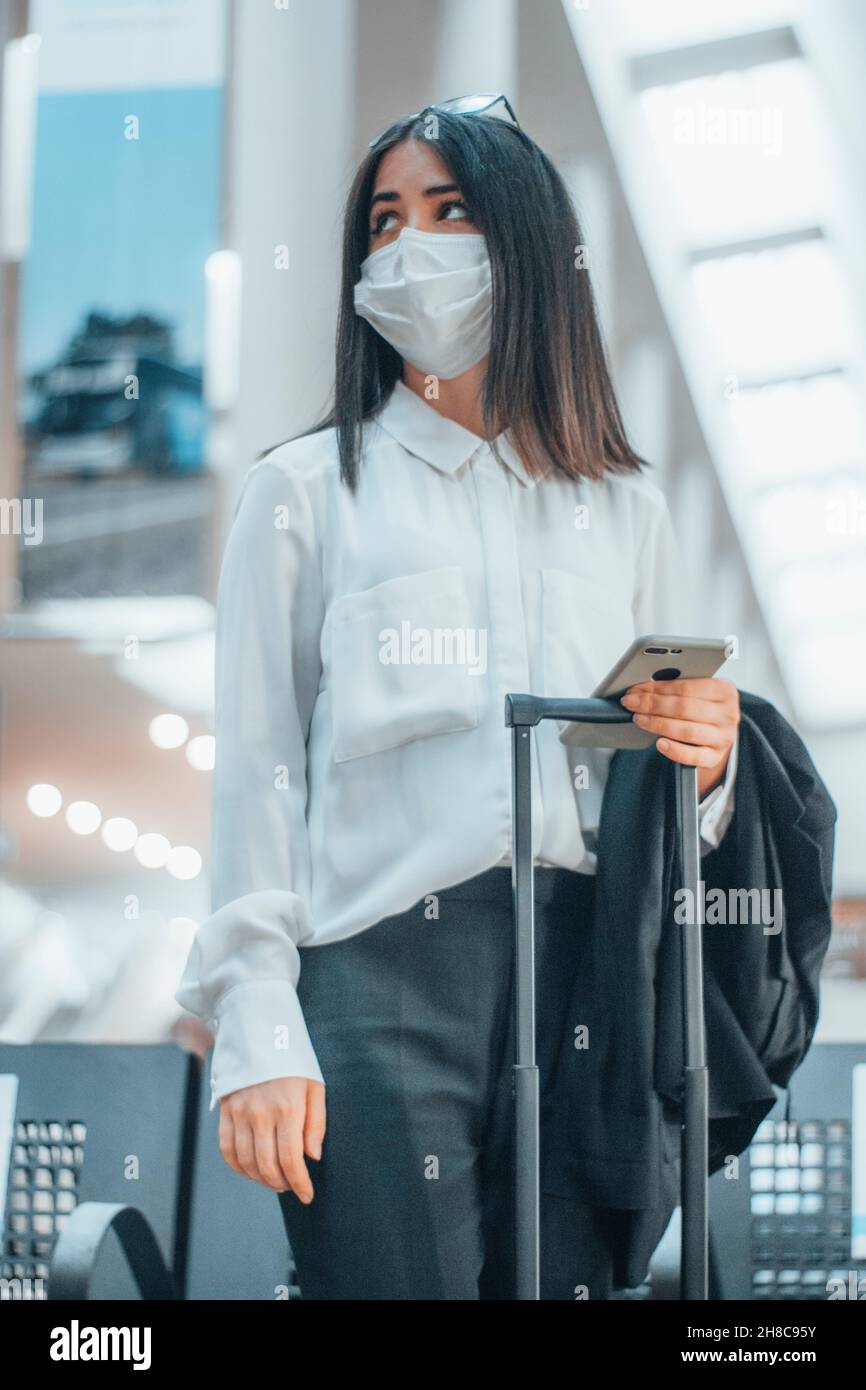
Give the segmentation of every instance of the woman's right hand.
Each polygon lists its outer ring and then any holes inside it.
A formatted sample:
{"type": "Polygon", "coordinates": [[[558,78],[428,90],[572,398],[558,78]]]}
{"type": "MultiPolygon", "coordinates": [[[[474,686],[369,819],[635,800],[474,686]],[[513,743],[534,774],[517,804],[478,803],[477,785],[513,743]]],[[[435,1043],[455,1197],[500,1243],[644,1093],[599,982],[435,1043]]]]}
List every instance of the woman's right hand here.
{"type": "Polygon", "coordinates": [[[285,1077],[241,1088],[220,1099],[219,1143],[222,1156],[235,1171],[278,1192],[292,1190],[303,1204],[312,1203],[314,1191],[303,1155],[319,1160],[326,1127],[325,1085],[307,1078],[285,1077]]]}

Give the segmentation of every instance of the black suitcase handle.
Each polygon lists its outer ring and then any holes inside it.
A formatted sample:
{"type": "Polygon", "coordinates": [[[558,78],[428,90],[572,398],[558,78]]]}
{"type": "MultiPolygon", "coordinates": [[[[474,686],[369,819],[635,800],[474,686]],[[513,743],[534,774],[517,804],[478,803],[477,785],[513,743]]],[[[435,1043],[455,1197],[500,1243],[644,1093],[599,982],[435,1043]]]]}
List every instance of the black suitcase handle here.
{"type": "MultiPolygon", "coordinates": [[[[509,693],[505,697],[505,724],[512,729],[512,879],[515,928],[516,972],[515,1012],[516,1052],[513,1074],[515,1106],[515,1151],[516,1299],[540,1299],[540,1171],[539,1078],[535,1049],[535,951],[530,728],[547,719],[614,725],[632,722],[632,716],[615,697],[574,699],[509,693]]],[[[695,920],[684,925],[682,950],[684,1035],[683,1122],[681,1141],[681,1298],[697,1301],[708,1299],[708,1079],[706,1061],[702,952],[703,896],[700,891],[700,858],[697,768],[676,763],[677,832],[682,888],[691,890],[691,901],[696,905],[695,920]]]]}

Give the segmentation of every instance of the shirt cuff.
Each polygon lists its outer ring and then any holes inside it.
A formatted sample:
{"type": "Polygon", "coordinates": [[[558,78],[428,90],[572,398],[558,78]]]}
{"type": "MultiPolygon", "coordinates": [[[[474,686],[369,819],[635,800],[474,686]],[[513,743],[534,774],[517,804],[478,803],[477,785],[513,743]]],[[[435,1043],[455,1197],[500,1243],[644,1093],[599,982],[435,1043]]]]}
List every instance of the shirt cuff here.
{"type": "Polygon", "coordinates": [[[218,1002],[213,1023],[215,1041],[212,1055],[209,1110],[213,1110],[222,1097],[240,1088],[283,1077],[300,1077],[325,1083],[310,1039],[300,1002],[294,987],[286,979],[274,978],[244,982],[230,988],[218,1002]]]}
{"type": "Polygon", "coordinates": [[[723,782],[709,793],[699,804],[699,820],[702,855],[719,846],[733,815],[734,809],[734,786],[737,764],[739,735],[738,731],[731,749],[723,782]]]}

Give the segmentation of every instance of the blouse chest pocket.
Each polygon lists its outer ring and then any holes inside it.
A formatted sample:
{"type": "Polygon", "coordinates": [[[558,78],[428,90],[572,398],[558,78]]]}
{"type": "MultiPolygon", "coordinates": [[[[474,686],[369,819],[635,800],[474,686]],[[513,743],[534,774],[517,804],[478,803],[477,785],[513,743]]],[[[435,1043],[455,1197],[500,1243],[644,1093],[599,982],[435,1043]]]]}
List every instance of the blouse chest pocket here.
{"type": "Polygon", "coordinates": [[[479,720],[480,687],[486,667],[486,633],[471,628],[471,612],[464,571],[458,566],[449,566],[392,578],[363,591],[342,595],[330,608],[330,689],[333,729],[333,756],[336,763],[377,753],[432,735],[475,728],[479,720]]]}
{"type": "Polygon", "coordinates": [[[591,695],[635,637],[633,614],[623,594],[613,586],[609,588],[590,578],[560,569],[542,568],[543,647],[542,652],[544,692],[545,696],[582,698],[591,695]]]}

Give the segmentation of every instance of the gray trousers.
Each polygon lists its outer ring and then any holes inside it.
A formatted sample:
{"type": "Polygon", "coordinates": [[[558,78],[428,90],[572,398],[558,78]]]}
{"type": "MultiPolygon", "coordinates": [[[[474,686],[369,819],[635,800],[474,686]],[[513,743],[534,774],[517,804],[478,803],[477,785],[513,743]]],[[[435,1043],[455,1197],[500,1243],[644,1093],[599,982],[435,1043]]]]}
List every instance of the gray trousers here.
{"type": "MultiPolygon", "coordinates": [[[[513,1101],[512,1097],[514,942],[510,868],[498,867],[455,887],[444,890],[346,940],[303,950],[298,994],[326,1083],[327,1129],[321,1161],[307,1160],[316,1194],[307,1208],[289,1191],[278,1196],[304,1299],[389,1300],[513,1299],[513,1101]]],[[[544,1150],[546,1083],[563,1036],[587,937],[581,929],[593,908],[594,878],[564,870],[537,868],[536,917],[537,1054],[542,1092],[541,1145],[544,1150]]],[[[568,1198],[541,1193],[541,1297],[554,1300],[607,1299],[612,1291],[612,1251],[617,1216],[568,1198]]]]}

